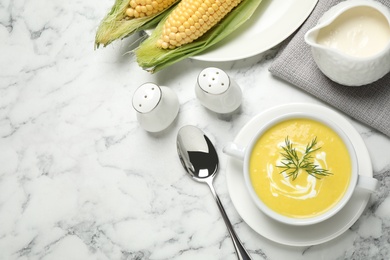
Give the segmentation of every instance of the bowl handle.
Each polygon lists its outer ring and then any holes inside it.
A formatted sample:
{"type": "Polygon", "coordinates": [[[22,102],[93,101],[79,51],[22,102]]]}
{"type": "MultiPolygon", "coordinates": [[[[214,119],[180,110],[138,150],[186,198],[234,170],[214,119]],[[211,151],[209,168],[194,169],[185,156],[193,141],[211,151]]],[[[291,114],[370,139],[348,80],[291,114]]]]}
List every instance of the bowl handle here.
{"type": "Polygon", "coordinates": [[[232,142],[230,142],[223,148],[223,152],[228,155],[233,157],[242,161],[244,160],[245,152],[245,147],[240,146],[232,142]]]}
{"type": "Polygon", "coordinates": [[[360,175],[359,174],[358,179],[357,185],[356,187],[367,192],[372,193],[376,191],[378,186],[378,180],[372,177],[360,175]]]}

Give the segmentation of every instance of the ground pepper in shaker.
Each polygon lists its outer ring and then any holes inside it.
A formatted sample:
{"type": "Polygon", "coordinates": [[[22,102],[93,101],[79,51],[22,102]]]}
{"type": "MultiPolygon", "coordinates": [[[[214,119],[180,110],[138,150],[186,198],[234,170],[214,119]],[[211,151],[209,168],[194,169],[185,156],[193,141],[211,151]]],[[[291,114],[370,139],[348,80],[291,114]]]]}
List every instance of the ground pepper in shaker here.
{"type": "Polygon", "coordinates": [[[195,92],[198,99],[202,105],[211,110],[218,113],[224,114],[234,112],[241,105],[242,97],[242,92],[240,88],[236,82],[228,76],[226,72],[218,68],[212,67],[208,67],[201,71],[198,76],[195,88],[195,92]]]}
{"type": "Polygon", "coordinates": [[[145,83],[138,87],[134,93],[132,101],[132,104],[137,113],[137,119],[142,128],[149,132],[158,132],[167,128],[175,119],[179,110],[179,103],[177,95],[168,87],[160,86],[154,83],[145,83]]]}

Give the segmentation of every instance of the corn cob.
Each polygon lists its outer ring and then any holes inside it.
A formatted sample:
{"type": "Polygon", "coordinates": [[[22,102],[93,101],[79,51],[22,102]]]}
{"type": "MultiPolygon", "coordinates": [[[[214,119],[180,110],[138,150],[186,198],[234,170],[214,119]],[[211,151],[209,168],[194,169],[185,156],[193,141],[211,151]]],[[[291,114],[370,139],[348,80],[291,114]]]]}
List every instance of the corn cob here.
{"type": "Polygon", "coordinates": [[[158,47],[165,49],[169,48],[172,49],[191,42],[197,39],[215,25],[227,14],[243,0],[182,0],[174,10],[169,15],[164,25],[163,32],[157,43],[158,47]]]}
{"type": "MultiPolygon", "coordinates": [[[[153,73],[173,64],[188,57],[193,56],[205,50],[219,42],[225,38],[247,21],[251,17],[258,7],[262,0],[182,0],[179,4],[175,6],[170,14],[162,19],[151,35],[134,51],[139,66],[148,71],[153,73]],[[197,34],[197,28],[191,28],[192,20],[199,18],[194,18],[193,14],[201,13],[204,21],[206,17],[202,15],[207,11],[212,9],[204,7],[212,7],[216,2],[223,3],[217,9],[212,8],[218,17],[213,19],[218,21],[213,23],[210,28],[199,29],[197,34]],[[172,33],[176,32],[175,26],[179,32],[181,26],[185,27],[188,22],[190,26],[189,30],[183,32],[190,35],[191,40],[185,43],[181,41],[184,35],[180,33],[179,39],[173,37],[172,33]],[[196,7],[196,1],[203,2],[196,7]],[[170,35],[177,42],[171,40],[170,35]],[[230,6],[236,1],[236,5],[230,6]],[[183,18],[178,14],[182,14],[183,18]],[[178,20],[185,20],[181,22],[178,20]]],[[[197,19],[199,24],[201,19],[197,19]]]]}
{"type": "Polygon", "coordinates": [[[118,39],[122,39],[130,35],[135,32],[146,29],[149,29],[155,26],[164,16],[170,9],[173,6],[180,0],[116,0],[111,10],[102,21],[96,33],[95,40],[95,47],[99,47],[99,45],[105,46],[118,39]]]}
{"type": "Polygon", "coordinates": [[[164,0],[166,1],[158,0],[130,0],[129,6],[126,10],[126,15],[130,18],[137,18],[146,16],[150,16],[166,9],[176,2],[173,0],[164,0]]]}

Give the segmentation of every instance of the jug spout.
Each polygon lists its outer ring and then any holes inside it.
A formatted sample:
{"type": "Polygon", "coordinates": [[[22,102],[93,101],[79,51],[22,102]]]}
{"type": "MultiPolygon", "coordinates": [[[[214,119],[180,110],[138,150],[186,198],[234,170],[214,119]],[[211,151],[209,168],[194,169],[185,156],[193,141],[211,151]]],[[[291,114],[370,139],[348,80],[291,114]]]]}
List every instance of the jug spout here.
{"type": "Polygon", "coordinates": [[[320,57],[324,56],[332,57],[337,56],[343,59],[348,59],[348,57],[345,57],[342,53],[337,51],[335,48],[331,48],[330,46],[327,46],[318,42],[318,38],[321,31],[321,30],[325,28],[327,26],[320,25],[322,26],[317,26],[309,30],[304,36],[304,41],[311,47],[311,51],[314,56],[316,61],[319,61],[320,57]]]}
{"type": "Polygon", "coordinates": [[[305,34],[304,39],[307,44],[312,47],[318,47],[316,41],[318,34],[321,28],[318,26],[311,29],[305,34]]]}

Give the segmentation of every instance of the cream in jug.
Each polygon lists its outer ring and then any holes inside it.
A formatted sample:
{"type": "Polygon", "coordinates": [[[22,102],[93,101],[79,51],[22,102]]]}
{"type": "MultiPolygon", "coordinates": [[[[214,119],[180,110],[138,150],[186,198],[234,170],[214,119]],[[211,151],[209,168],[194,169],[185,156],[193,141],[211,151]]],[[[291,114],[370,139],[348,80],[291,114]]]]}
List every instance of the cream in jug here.
{"type": "Polygon", "coordinates": [[[376,54],[385,48],[390,39],[390,28],[388,22],[382,14],[375,9],[361,7],[357,7],[347,11],[340,16],[330,25],[321,29],[317,37],[317,43],[337,49],[349,55],[357,57],[366,57],[376,54]],[[363,8],[365,10],[359,10],[363,8]]]}
{"type": "Polygon", "coordinates": [[[367,0],[350,0],[342,2],[328,10],[320,19],[317,25],[305,34],[305,40],[307,44],[311,46],[313,58],[321,71],[329,78],[334,81],[343,85],[354,86],[359,86],[371,83],[379,79],[390,72],[390,9],[377,1],[367,0]]]}

